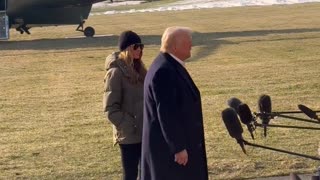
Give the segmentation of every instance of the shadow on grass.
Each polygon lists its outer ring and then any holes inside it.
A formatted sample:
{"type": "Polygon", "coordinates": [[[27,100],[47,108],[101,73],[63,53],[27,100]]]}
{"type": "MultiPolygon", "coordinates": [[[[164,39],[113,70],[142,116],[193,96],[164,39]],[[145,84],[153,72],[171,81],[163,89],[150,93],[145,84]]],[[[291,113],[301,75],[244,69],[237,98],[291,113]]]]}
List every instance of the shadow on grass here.
{"type": "Polygon", "coordinates": [[[83,48],[102,47],[100,48],[111,46],[116,46],[117,44],[118,36],[102,36],[100,37],[87,38],[83,37],[68,38],[48,39],[24,40],[20,41],[0,41],[0,51],[3,50],[68,50],[78,48],[83,48]]]}
{"type": "MultiPolygon", "coordinates": [[[[0,41],[0,51],[3,50],[68,50],[78,48],[101,48],[112,47],[117,46],[118,36],[114,35],[115,36],[104,36],[89,38],[82,37],[74,38],[47,39],[30,40],[16,41],[0,41]]],[[[223,38],[239,37],[262,36],[273,34],[287,34],[296,33],[319,32],[320,28],[304,28],[302,29],[291,29],[269,30],[238,31],[222,32],[199,33],[199,32],[194,33],[193,38],[193,46],[200,46],[204,50],[194,56],[192,59],[198,59],[209,55],[202,52],[210,53],[214,52],[220,45],[233,43],[223,38]]],[[[161,35],[141,35],[143,42],[147,45],[155,45],[160,46],[161,35]]],[[[256,39],[258,40],[253,41],[268,41],[266,40],[256,39]]]]}
{"type": "MultiPolygon", "coordinates": [[[[261,37],[274,34],[285,34],[302,33],[319,32],[320,28],[303,28],[301,29],[291,29],[269,30],[265,30],[243,31],[237,31],[221,32],[199,33],[194,33],[193,38],[193,45],[196,46],[200,46],[200,50],[198,54],[193,55],[191,61],[192,61],[206,57],[214,52],[221,45],[229,44],[233,44],[235,43],[224,39],[225,38],[249,37],[258,36],[256,37],[261,37]]],[[[265,39],[260,39],[258,38],[254,40],[244,41],[242,42],[246,42],[269,41],[271,40],[265,39]]],[[[285,36],[284,38],[278,39],[276,40],[286,40],[285,36]]],[[[301,39],[301,37],[297,38],[295,39],[301,39]]],[[[291,40],[296,38],[290,38],[291,40]]]]}

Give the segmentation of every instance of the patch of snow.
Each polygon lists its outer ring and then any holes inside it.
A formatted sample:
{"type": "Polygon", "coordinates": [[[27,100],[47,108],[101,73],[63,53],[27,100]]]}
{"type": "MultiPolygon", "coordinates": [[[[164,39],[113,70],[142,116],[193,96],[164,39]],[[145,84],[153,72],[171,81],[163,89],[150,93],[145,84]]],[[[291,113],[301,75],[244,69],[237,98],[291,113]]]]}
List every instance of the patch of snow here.
{"type": "MultiPolygon", "coordinates": [[[[91,15],[103,15],[101,14],[109,15],[113,14],[136,13],[153,12],[170,11],[177,11],[195,9],[219,8],[235,7],[246,6],[258,6],[275,5],[292,4],[303,3],[316,2],[320,2],[320,0],[182,0],[180,1],[164,5],[160,7],[151,8],[143,9],[136,10],[136,9],[125,10],[115,11],[116,10],[111,11],[107,11],[103,13],[91,13],[91,15]]],[[[97,3],[93,5],[94,8],[99,7],[107,6],[111,7],[125,5],[134,5],[139,4],[145,1],[125,1],[123,2],[113,2],[115,3],[105,2],[97,3]]]]}

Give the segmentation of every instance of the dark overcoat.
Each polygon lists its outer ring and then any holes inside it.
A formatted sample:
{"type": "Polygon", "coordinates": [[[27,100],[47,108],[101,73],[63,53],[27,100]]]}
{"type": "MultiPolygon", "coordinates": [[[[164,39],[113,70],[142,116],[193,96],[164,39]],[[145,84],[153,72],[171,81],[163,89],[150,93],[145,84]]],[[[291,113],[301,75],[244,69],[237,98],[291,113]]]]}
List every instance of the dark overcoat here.
{"type": "Polygon", "coordinates": [[[207,180],[208,176],[203,123],[203,119],[201,105],[201,100],[199,91],[185,68],[168,53],[160,53],[156,58],[149,69],[145,80],[144,89],[144,103],[143,126],[142,148],[141,175],[141,180],[207,180]],[[186,149],[188,154],[188,162],[186,166],[179,165],[174,160],[174,154],[186,149]]]}

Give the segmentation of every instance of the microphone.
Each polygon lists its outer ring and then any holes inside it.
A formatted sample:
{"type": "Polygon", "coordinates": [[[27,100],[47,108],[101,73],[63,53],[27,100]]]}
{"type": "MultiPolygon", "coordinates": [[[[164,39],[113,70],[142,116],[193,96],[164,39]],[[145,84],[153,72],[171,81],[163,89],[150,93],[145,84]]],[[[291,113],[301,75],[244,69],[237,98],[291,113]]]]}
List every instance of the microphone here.
{"type": "Polygon", "coordinates": [[[259,106],[259,108],[260,112],[265,113],[271,113],[272,110],[271,97],[267,95],[261,95],[258,102],[259,106]]]}
{"type": "Polygon", "coordinates": [[[266,95],[261,95],[258,101],[258,104],[259,110],[261,114],[260,119],[261,117],[263,128],[264,126],[264,134],[265,138],[267,134],[267,130],[266,128],[269,123],[270,119],[272,118],[270,112],[271,114],[272,109],[271,100],[270,96],[266,95]]]}
{"type": "Polygon", "coordinates": [[[227,105],[232,108],[238,113],[236,114],[239,114],[238,107],[242,102],[238,98],[234,97],[230,98],[227,102],[227,105]]]}
{"type": "Polygon", "coordinates": [[[250,109],[248,105],[243,103],[238,106],[239,114],[240,119],[242,123],[246,125],[248,130],[250,133],[253,140],[254,140],[254,136],[253,133],[255,129],[255,118],[254,118],[250,109]]]}
{"type": "Polygon", "coordinates": [[[246,154],[246,151],[244,145],[244,141],[242,136],[243,130],[237,115],[234,109],[232,108],[226,108],[226,109],[222,111],[222,118],[225,125],[231,137],[236,139],[238,144],[239,144],[243,152],[246,154]]]}
{"type": "Polygon", "coordinates": [[[316,112],[306,106],[305,106],[301,104],[299,104],[298,107],[302,112],[312,119],[314,119],[320,121],[319,117],[317,116],[316,112]]]}

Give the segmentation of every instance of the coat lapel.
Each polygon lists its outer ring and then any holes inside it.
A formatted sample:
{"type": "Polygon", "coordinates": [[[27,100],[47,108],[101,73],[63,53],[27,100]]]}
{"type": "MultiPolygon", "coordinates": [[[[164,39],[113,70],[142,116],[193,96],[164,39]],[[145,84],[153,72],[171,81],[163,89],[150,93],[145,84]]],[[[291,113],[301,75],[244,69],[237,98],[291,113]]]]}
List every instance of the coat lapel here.
{"type": "Polygon", "coordinates": [[[195,97],[197,99],[199,98],[200,94],[198,89],[194,83],[191,77],[185,68],[174,59],[170,54],[166,53],[164,53],[165,57],[172,63],[180,76],[187,82],[188,86],[192,93],[195,97]]]}

